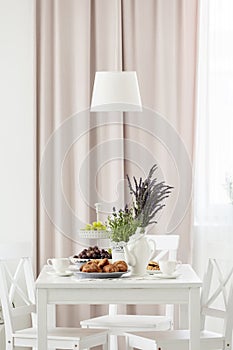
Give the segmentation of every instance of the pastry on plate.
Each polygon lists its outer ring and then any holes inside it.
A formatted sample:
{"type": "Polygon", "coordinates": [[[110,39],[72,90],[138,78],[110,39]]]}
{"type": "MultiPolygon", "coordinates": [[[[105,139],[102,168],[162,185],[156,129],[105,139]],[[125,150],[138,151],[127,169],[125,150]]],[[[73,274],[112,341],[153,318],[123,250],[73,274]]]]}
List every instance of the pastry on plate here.
{"type": "Polygon", "coordinates": [[[110,273],[115,272],[119,272],[119,269],[115,266],[113,265],[115,264],[107,264],[109,265],[105,265],[103,268],[103,272],[110,273]]]}
{"type": "Polygon", "coordinates": [[[118,271],[122,272],[126,272],[128,270],[128,266],[126,262],[124,261],[119,260],[119,261],[114,262],[114,263],[113,265],[118,268],[118,271]]]}
{"type": "Polygon", "coordinates": [[[147,266],[147,270],[160,270],[159,264],[157,262],[153,261],[149,261],[148,265],[147,266]]]}

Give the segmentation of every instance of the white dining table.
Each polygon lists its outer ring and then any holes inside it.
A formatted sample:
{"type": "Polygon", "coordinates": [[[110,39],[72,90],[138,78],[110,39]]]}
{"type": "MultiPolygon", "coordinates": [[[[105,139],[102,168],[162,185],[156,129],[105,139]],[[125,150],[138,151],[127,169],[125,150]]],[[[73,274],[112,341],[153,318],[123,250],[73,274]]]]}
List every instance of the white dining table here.
{"type": "Polygon", "coordinates": [[[200,348],[200,289],[202,285],[201,281],[190,265],[184,264],[179,267],[179,277],[172,279],[160,279],[155,276],[137,277],[123,277],[115,279],[79,279],[75,277],[58,277],[47,273],[52,270],[47,265],[43,268],[36,282],[37,298],[37,313],[38,335],[38,350],[43,350],[47,349],[47,306],[51,304],[90,304],[90,295],[93,304],[173,304],[188,305],[189,317],[188,326],[190,330],[190,337],[189,350],[196,350],[200,348]]]}

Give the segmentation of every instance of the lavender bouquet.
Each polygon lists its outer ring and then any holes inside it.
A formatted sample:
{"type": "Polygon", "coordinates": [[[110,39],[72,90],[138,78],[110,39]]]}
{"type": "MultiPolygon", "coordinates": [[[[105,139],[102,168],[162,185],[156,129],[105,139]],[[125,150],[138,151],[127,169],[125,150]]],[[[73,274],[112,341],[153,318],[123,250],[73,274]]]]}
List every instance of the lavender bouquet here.
{"type": "Polygon", "coordinates": [[[144,181],[141,177],[138,181],[134,176],[131,181],[128,175],[126,175],[131,196],[132,196],[132,205],[130,208],[127,204],[125,208],[118,211],[114,207],[112,215],[108,216],[107,226],[111,232],[111,237],[112,241],[119,242],[121,241],[128,242],[130,236],[134,234],[137,228],[140,227],[143,232],[148,225],[158,222],[155,219],[156,214],[165,206],[164,200],[169,197],[170,194],[173,187],[166,184],[164,181],[160,182],[154,176],[154,174],[157,169],[157,165],[155,163],[150,170],[148,175],[144,181]]]}

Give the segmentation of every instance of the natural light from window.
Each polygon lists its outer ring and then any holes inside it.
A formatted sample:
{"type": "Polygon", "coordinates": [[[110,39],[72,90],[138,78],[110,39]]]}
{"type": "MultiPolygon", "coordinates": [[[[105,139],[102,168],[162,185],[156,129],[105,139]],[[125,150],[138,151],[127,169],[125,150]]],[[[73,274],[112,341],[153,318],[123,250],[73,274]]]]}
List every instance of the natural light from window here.
{"type": "Polygon", "coordinates": [[[201,2],[199,42],[198,81],[197,87],[198,97],[197,109],[198,119],[198,129],[197,134],[198,144],[196,162],[196,196],[195,200],[196,204],[196,221],[204,223],[210,222],[214,223],[222,221],[228,224],[233,224],[233,206],[230,199],[230,193],[231,181],[233,181],[233,19],[233,0],[212,0],[201,2]]]}

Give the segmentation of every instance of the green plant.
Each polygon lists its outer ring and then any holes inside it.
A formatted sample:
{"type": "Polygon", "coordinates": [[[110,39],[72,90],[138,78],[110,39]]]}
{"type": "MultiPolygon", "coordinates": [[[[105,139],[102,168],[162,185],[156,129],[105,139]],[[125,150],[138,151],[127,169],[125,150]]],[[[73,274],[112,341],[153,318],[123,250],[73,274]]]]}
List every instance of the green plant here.
{"type": "Polygon", "coordinates": [[[117,242],[122,242],[120,241],[128,242],[131,235],[133,235],[138,227],[140,226],[140,222],[139,219],[134,217],[134,212],[132,208],[128,208],[127,204],[124,209],[123,211],[121,208],[118,212],[114,206],[112,215],[108,216],[108,220],[107,224],[109,228],[111,231],[111,237],[112,241],[117,242]]]}

